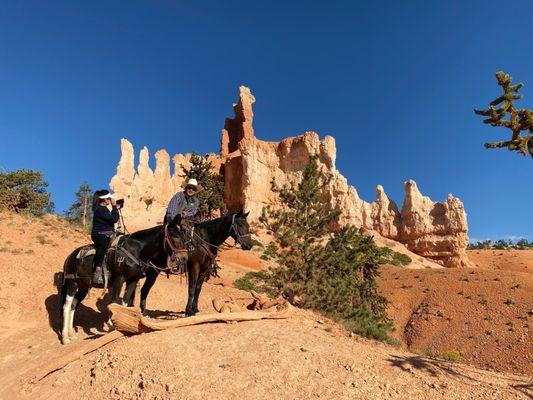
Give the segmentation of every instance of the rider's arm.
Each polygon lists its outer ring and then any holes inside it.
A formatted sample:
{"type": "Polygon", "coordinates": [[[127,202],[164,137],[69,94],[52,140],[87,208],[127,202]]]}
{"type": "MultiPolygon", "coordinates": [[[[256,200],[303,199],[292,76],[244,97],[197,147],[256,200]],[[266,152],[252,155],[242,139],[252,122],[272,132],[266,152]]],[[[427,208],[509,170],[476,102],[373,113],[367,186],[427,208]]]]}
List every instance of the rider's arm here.
{"type": "Polygon", "coordinates": [[[178,211],[181,207],[181,203],[182,199],[181,198],[180,193],[176,193],[169,202],[167,210],[167,217],[168,221],[171,221],[178,213],[178,211]]]}
{"type": "Polygon", "coordinates": [[[105,206],[101,207],[97,207],[99,208],[95,211],[95,216],[96,216],[102,220],[111,223],[115,224],[114,223],[118,222],[119,218],[117,207],[113,205],[111,212],[105,206]]]}

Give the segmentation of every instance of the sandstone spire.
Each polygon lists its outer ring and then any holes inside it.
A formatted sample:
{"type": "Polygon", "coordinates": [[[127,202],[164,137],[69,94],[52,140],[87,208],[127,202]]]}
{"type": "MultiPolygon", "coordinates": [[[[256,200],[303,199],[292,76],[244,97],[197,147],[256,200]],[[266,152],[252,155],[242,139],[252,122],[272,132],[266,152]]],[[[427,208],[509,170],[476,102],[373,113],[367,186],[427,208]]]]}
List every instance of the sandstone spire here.
{"type": "Polygon", "coordinates": [[[376,189],[376,199],[371,205],[371,212],[370,219],[372,222],[372,228],[387,238],[396,239],[398,238],[401,225],[401,216],[396,203],[387,196],[382,186],[378,185],[376,189]]]}
{"type": "Polygon", "coordinates": [[[112,178],[110,186],[114,191],[124,193],[129,191],[135,175],[134,162],[134,150],[132,144],[126,139],[122,137],[120,144],[120,153],[121,153],[119,162],[117,166],[117,170],[116,175],[112,178]]]}
{"type": "Polygon", "coordinates": [[[220,152],[222,157],[226,157],[228,154],[238,150],[239,143],[244,139],[254,139],[253,120],[253,113],[252,106],[255,101],[255,97],[251,93],[250,89],[244,86],[240,86],[239,91],[239,99],[238,103],[233,105],[235,115],[233,119],[229,118],[226,119],[224,127],[222,131],[221,146],[220,152]]]}
{"type": "Polygon", "coordinates": [[[173,187],[170,174],[170,157],[166,150],[160,150],[155,154],[156,166],[154,174],[154,184],[152,190],[152,198],[157,202],[166,206],[168,202],[167,199],[171,197],[174,193],[173,187]]]}

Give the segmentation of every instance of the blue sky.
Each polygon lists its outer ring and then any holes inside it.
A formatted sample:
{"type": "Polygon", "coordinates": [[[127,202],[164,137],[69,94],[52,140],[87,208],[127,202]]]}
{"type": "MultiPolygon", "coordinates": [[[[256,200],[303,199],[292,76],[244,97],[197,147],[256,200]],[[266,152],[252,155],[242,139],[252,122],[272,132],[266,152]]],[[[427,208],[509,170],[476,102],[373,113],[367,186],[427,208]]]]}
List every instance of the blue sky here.
{"type": "Polygon", "coordinates": [[[533,107],[533,46],[532,42],[533,4],[530,0],[502,1],[389,1],[373,2],[339,1],[271,2],[201,1],[30,1],[1,3],[0,16],[0,168],[10,170],[23,167],[44,171],[58,211],[67,209],[78,186],[85,180],[94,188],[105,187],[116,170],[121,136],[132,141],[137,151],[145,144],[153,153],[162,147],[171,152],[217,152],[224,118],[231,115],[239,84],[249,86],[257,99],[255,109],[255,135],[264,140],[276,140],[310,130],[337,138],[337,166],[366,201],[374,200],[376,184],[382,184],[389,196],[401,205],[404,195],[402,182],[412,177],[423,193],[440,202],[451,192],[465,203],[472,238],[526,237],[532,239],[533,160],[504,150],[484,150],[484,141],[506,139],[507,131],[484,126],[471,109],[484,106],[500,93],[493,74],[502,68],[524,83],[522,107],[533,107]]]}

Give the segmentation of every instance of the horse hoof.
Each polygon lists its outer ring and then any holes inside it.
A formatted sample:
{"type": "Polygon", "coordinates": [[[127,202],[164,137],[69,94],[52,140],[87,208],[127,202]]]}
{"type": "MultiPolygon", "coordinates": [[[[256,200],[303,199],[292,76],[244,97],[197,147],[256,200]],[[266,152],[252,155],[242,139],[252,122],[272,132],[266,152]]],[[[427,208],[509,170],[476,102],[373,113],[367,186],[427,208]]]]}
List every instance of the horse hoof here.
{"type": "Polygon", "coordinates": [[[62,344],[65,345],[69,344],[71,341],[67,336],[63,336],[65,337],[62,337],[62,344]]]}
{"type": "Polygon", "coordinates": [[[69,338],[72,342],[73,341],[78,339],[78,337],[77,333],[73,332],[74,333],[69,333],[69,338]]]}

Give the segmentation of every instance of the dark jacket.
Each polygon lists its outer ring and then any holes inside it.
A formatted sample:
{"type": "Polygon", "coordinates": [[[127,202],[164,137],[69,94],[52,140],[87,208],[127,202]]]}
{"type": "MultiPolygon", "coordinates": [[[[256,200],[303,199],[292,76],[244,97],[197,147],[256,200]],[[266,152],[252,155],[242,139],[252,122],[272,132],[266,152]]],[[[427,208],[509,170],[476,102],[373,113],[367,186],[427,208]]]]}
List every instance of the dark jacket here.
{"type": "Polygon", "coordinates": [[[92,233],[109,232],[114,232],[114,225],[119,219],[119,214],[116,206],[113,206],[111,211],[105,206],[99,205],[94,213],[93,220],[92,233]]]}

